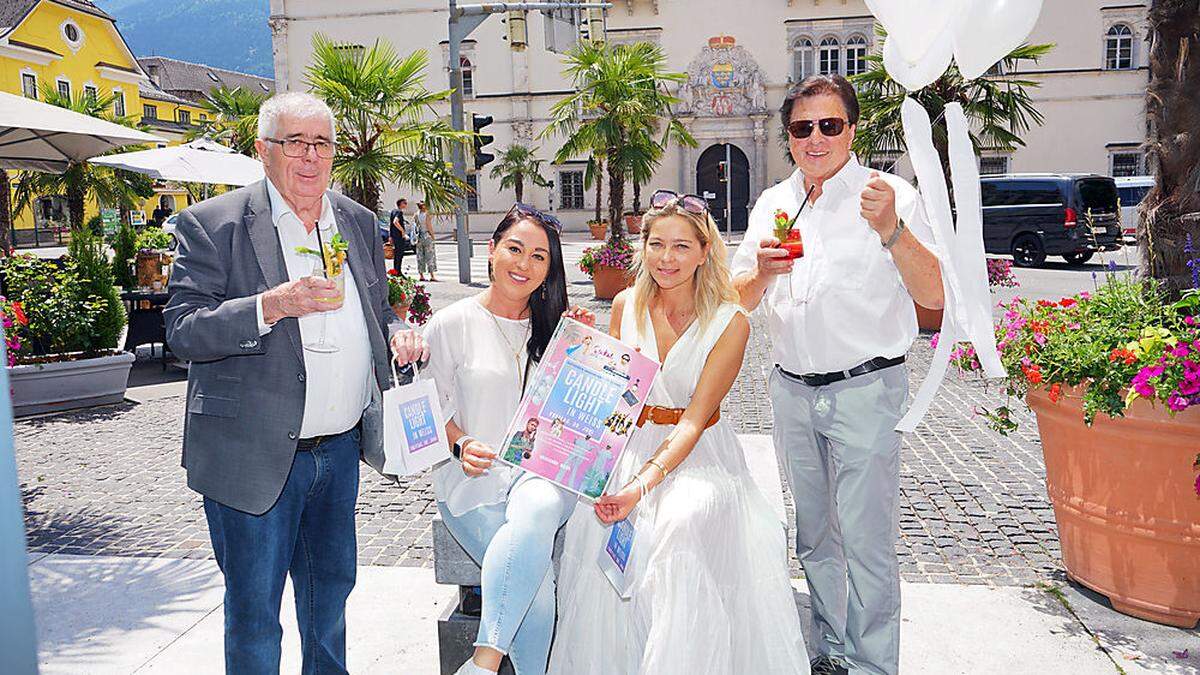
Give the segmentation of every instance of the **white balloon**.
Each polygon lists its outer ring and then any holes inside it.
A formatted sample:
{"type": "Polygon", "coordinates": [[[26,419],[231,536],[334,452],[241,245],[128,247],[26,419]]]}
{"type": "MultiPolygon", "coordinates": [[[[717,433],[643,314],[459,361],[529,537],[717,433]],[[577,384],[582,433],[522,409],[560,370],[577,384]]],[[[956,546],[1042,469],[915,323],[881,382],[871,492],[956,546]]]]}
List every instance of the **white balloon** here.
{"type": "Polygon", "coordinates": [[[963,10],[959,13],[953,26],[953,40],[955,59],[964,78],[971,79],[979,77],[1023,42],[1033,29],[1041,10],[1043,0],[965,0],[963,10]]]}
{"type": "Polygon", "coordinates": [[[952,58],[952,45],[950,29],[946,28],[922,59],[915,63],[907,61],[903,56],[897,42],[890,33],[885,40],[883,48],[883,64],[890,77],[909,91],[915,91],[930,84],[939,78],[949,66],[952,58]]]}
{"type": "Polygon", "coordinates": [[[895,46],[906,61],[917,64],[931,51],[946,28],[954,23],[963,8],[964,0],[866,0],[866,5],[887,32],[889,41],[895,39],[895,46]]]}

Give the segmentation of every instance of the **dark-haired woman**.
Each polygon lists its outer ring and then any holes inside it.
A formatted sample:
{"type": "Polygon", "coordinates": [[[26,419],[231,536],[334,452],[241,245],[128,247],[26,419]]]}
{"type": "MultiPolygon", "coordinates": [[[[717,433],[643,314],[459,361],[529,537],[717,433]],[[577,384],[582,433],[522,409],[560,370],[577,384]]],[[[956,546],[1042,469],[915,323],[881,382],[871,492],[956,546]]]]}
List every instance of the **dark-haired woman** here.
{"type": "Polygon", "coordinates": [[[449,530],[481,567],[482,613],[473,656],[458,671],[459,675],[492,675],[507,653],[518,675],[540,675],[545,672],[555,619],[555,584],[551,561],[555,533],[575,509],[576,497],[544,479],[493,460],[527,385],[561,317],[565,314],[592,326],[596,318],[589,311],[567,307],[565,274],[557,220],[519,203],[506,214],[489,241],[490,286],[479,295],[459,301],[433,315],[424,332],[432,356],[425,373],[431,374],[440,391],[448,436],[458,460],[447,462],[434,471],[434,486],[440,512],[449,530]]]}

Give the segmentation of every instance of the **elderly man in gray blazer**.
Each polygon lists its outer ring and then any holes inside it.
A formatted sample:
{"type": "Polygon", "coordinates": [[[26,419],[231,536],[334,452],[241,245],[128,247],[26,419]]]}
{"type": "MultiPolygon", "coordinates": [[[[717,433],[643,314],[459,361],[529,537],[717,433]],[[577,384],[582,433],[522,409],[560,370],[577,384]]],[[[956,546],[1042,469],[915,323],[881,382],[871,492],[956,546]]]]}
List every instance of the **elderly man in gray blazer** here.
{"type": "Polygon", "coordinates": [[[267,179],[198,204],[180,213],[177,234],[179,244],[164,314],[168,344],[176,355],[190,362],[182,456],[189,486],[201,494],[215,555],[225,579],[225,661],[229,673],[279,673],[281,633],[279,610],[286,577],[292,576],[303,655],[303,673],[345,673],[345,604],[356,578],[355,506],[361,457],[379,469],[382,465],[381,391],[390,386],[389,343],[399,362],[427,357],[422,339],[404,327],[389,306],[384,260],[372,212],[328,189],[336,138],[331,110],[309,94],[285,92],[260,107],[257,147],[267,179]],[[329,278],[319,251],[344,248],[341,278],[329,278]]]}

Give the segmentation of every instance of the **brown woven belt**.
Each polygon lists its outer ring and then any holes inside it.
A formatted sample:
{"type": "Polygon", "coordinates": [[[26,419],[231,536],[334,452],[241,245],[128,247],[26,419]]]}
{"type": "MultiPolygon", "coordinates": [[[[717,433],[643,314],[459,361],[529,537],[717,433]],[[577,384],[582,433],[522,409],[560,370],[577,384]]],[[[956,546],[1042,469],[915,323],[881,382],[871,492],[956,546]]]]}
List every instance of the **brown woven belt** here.
{"type": "MultiPolygon", "coordinates": [[[[647,405],[643,407],[637,422],[637,427],[642,427],[647,421],[659,425],[677,425],[686,409],[681,408],[671,408],[647,405]]],[[[706,429],[716,424],[720,418],[720,413],[719,409],[713,413],[705,425],[706,429]]]]}

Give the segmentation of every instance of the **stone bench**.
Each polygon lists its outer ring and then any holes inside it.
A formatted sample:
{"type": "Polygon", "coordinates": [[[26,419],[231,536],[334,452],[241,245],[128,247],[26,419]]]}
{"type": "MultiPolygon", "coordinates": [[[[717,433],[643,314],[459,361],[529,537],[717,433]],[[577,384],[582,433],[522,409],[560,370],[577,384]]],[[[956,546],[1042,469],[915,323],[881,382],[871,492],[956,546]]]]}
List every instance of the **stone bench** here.
{"type": "MultiPolygon", "coordinates": [[[[473,644],[479,628],[479,610],[481,602],[478,591],[481,571],[479,566],[455,539],[439,516],[433,519],[432,528],[435,580],[440,584],[458,586],[455,599],[438,620],[438,636],[440,671],[442,675],[452,675],[470,656],[474,650],[473,644]]],[[[565,536],[565,527],[558,531],[555,541],[553,563],[557,574],[565,536]]],[[[514,675],[511,665],[506,657],[499,671],[501,675],[514,675]]]]}

